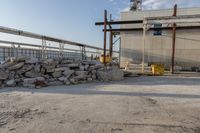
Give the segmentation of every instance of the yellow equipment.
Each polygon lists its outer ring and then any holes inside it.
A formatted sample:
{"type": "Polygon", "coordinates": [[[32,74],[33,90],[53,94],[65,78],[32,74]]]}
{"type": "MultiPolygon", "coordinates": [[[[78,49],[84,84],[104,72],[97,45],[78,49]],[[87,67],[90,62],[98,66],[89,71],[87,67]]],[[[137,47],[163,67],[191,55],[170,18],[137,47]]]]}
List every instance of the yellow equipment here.
{"type": "MultiPolygon", "coordinates": [[[[105,63],[108,63],[112,61],[112,59],[108,54],[105,59],[105,63]]],[[[101,55],[100,60],[101,63],[104,63],[104,57],[105,56],[101,55]]]]}
{"type": "Polygon", "coordinates": [[[152,74],[155,75],[160,75],[160,76],[164,75],[164,70],[165,72],[164,68],[164,65],[160,64],[154,64],[152,65],[151,66],[152,70],[152,74]]]}

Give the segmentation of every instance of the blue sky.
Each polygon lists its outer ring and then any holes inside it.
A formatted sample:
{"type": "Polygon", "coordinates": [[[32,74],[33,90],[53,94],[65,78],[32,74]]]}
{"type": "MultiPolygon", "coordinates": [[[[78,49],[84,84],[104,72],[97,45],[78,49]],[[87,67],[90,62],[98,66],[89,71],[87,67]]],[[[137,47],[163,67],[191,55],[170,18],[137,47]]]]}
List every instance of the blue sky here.
{"type": "MultiPolygon", "coordinates": [[[[0,9],[0,15],[1,17],[0,22],[0,26],[5,26],[32,32],[56,37],[80,42],[101,47],[102,47],[103,38],[103,34],[101,31],[102,27],[97,27],[93,25],[97,21],[103,21],[103,12],[105,8],[112,14],[115,19],[119,18],[120,11],[124,11],[128,10],[130,0],[0,0],[1,4],[0,9]]],[[[174,3],[178,3],[179,7],[194,7],[200,6],[200,0],[144,0],[144,9],[151,9],[168,8],[173,7],[174,3]]],[[[0,36],[0,40],[4,37],[0,36]]]]}

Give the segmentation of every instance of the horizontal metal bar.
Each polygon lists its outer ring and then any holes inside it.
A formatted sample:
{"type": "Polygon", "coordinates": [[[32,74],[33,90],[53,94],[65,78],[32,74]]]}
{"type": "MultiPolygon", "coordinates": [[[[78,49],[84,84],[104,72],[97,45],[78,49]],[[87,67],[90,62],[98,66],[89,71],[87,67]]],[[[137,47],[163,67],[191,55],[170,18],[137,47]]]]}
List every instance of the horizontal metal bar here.
{"type": "MultiPolygon", "coordinates": [[[[8,41],[0,40],[0,43],[5,44],[9,44],[20,45],[24,46],[33,47],[41,48],[42,46],[34,44],[24,43],[14,42],[8,41]]],[[[64,48],[64,50],[72,51],[76,52],[80,52],[80,50],[77,50],[64,48]]],[[[59,47],[47,46],[47,48],[51,49],[55,49],[59,50],[59,47]]],[[[85,52],[90,53],[96,53],[100,54],[100,52],[88,51],[85,52]]]]}
{"type": "MultiPolygon", "coordinates": [[[[121,24],[119,25],[124,24],[134,24],[143,23],[143,20],[130,20],[128,21],[111,21],[107,22],[107,25],[118,25],[121,24]]],[[[96,22],[95,25],[98,26],[104,25],[104,22],[96,22]]]]}
{"type": "Polygon", "coordinates": [[[76,46],[80,46],[89,48],[93,49],[102,50],[104,49],[97,47],[89,45],[84,45],[86,44],[70,41],[56,38],[43,35],[33,33],[24,31],[11,28],[5,27],[0,26],[0,32],[9,34],[18,35],[22,36],[27,37],[38,39],[45,39],[47,41],[51,41],[60,43],[72,45],[76,46]]]}
{"type": "Polygon", "coordinates": [[[176,19],[162,20],[149,20],[148,19],[147,24],[158,24],[156,23],[165,24],[180,23],[200,23],[200,18],[192,18],[188,19],[189,18],[185,19],[176,19]]]}
{"type": "MultiPolygon", "coordinates": [[[[140,31],[144,29],[142,28],[123,28],[125,29],[121,28],[123,29],[107,29],[107,31],[117,32],[130,31],[140,31]]],[[[178,27],[176,28],[180,30],[187,29],[200,29],[200,26],[183,26],[182,27],[178,27]]],[[[167,27],[153,28],[153,27],[148,30],[162,30],[160,29],[165,30],[170,30],[173,28],[171,27],[167,27]]]]}
{"type": "Polygon", "coordinates": [[[176,19],[184,19],[188,18],[186,19],[195,18],[200,18],[200,14],[196,14],[194,15],[186,15],[172,16],[166,16],[152,17],[145,17],[146,20],[163,20],[176,19]]]}

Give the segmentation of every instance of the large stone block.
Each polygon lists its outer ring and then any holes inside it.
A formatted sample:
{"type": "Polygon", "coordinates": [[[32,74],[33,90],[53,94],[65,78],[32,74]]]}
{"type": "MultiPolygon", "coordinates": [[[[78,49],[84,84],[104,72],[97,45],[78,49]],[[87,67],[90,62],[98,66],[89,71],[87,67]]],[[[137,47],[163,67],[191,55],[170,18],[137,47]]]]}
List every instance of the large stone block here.
{"type": "Polygon", "coordinates": [[[23,78],[23,83],[26,84],[34,84],[36,82],[36,78],[25,78],[24,80],[23,78]]]}
{"type": "Polygon", "coordinates": [[[34,65],[24,65],[21,69],[17,71],[17,74],[23,74],[31,70],[32,68],[33,70],[34,65]]]}
{"type": "Polygon", "coordinates": [[[51,81],[53,82],[48,82],[47,85],[50,86],[57,86],[65,84],[64,83],[60,81],[51,81]]]}
{"type": "Polygon", "coordinates": [[[9,77],[9,73],[6,72],[2,70],[0,70],[0,80],[5,80],[9,77]]]}
{"type": "Polygon", "coordinates": [[[31,71],[29,71],[25,73],[25,77],[30,78],[35,78],[40,76],[42,74],[38,73],[37,73],[33,70],[31,71]]]}
{"type": "Polygon", "coordinates": [[[65,70],[63,73],[64,76],[68,78],[76,71],[72,70],[65,70]]]}
{"type": "Polygon", "coordinates": [[[124,78],[124,72],[122,70],[118,69],[112,69],[110,70],[98,70],[97,73],[97,78],[102,81],[117,81],[125,79],[124,78]]]}
{"type": "Polygon", "coordinates": [[[24,62],[21,62],[14,65],[9,67],[8,70],[10,71],[19,69],[24,66],[24,62]]]}
{"type": "Polygon", "coordinates": [[[16,85],[16,83],[14,79],[6,81],[5,82],[6,86],[11,87],[15,87],[16,85]]]}
{"type": "Polygon", "coordinates": [[[52,76],[55,78],[58,78],[62,76],[62,71],[57,71],[53,73],[52,72],[52,76]]]}
{"type": "Polygon", "coordinates": [[[36,58],[28,58],[30,59],[26,59],[25,62],[27,64],[34,64],[38,63],[39,60],[36,58]]]}

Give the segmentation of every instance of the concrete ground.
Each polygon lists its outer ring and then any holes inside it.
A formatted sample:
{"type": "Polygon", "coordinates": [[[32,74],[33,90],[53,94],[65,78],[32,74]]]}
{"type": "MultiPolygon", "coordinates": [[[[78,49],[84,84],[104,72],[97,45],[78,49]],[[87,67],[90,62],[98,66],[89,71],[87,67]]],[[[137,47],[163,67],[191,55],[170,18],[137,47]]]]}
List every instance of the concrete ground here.
{"type": "Polygon", "coordinates": [[[70,86],[50,87],[37,90],[36,89],[14,88],[6,88],[0,90],[0,133],[200,133],[200,78],[190,77],[169,76],[161,77],[144,77],[127,78],[123,81],[118,82],[98,83],[93,83],[80,85],[70,86]]]}

